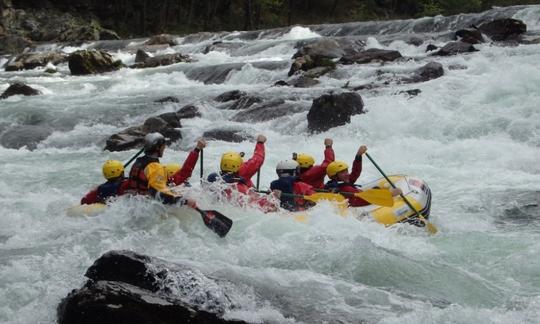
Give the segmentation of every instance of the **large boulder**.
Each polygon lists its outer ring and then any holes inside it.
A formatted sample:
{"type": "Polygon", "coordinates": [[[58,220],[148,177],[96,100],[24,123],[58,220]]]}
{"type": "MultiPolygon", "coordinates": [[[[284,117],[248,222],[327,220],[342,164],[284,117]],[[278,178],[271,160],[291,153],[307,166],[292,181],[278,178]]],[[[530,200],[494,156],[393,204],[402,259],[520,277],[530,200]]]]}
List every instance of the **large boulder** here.
{"type": "Polygon", "coordinates": [[[64,62],[67,60],[67,56],[63,53],[51,52],[44,53],[29,53],[20,55],[15,58],[15,60],[9,62],[5,67],[5,71],[14,71],[26,69],[33,69],[37,67],[43,67],[50,63],[56,65],[64,62]]]}
{"type": "Polygon", "coordinates": [[[68,64],[72,75],[84,75],[101,73],[114,71],[119,69],[124,66],[120,60],[114,61],[111,55],[104,51],[98,50],[80,50],[71,54],[68,58],[68,64]]]}
{"type": "Polygon", "coordinates": [[[41,94],[41,92],[23,83],[19,82],[16,82],[12,84],[0,95],[0,99],[5,99],[11,96],[16,95],[30,96],[39,95],[41,94]]]}
{"type": "Polygon", "coordinates": [[[335,94],[326,94],[318,98],[314,99],[311,107],[307,116],[308,122],[308,129],[312,132],[322,132],[334,127],[350,123],[350,117],[353,115],[364,113],[363,109],[364,105],[362,98],[359,94],[352,92],[345,92],[347,93],[335,94]]]}
{"type": "Polygon", "coordinates": [[[305,111],[305,107],[299,105],[295,103],[288,102],[282,99],[275,99],[270,101],[261,103],[254,106],[245,110],[239,112],[231,118],[232,121],[241,122],[260,122],[270,120],[292,114],[300,112],[305,111]]]}
{"type": "Polygon", "coordinates": [[[17,149],[24,147],[30,150],[34,150],[38,144],[52,134],[53,130],[52,128],[46,126],[36,125],[23,125],[19,126],[16,126],[4,132],[0,138],[0,143],[3,147],[17,149]]]}
{"type": "Polygon", "coordinates": [[[481,32],[485,34],[495,41],[502,41],[516,38],[525,33],[527,29],[526,25],[523,21],[515,19],[509,18],[502,19],[497,19],[493,21],[480,25],[478,28],[481,32]]]}
{"type": "Polygon", "coordinates": [[[451,42],[442,47],[440,50],[432,54],[432,55],[437,56],[446,56],[455,55],[463,53],[475,52],[478,51],[472,44],[459,41],[455,42],[451,42]]]}
{"type": "Polygon", "coordinates": [[[88,270],[86,275],[89,279],[83,287],[72,291],[59,304],[57,310],[57,319],[59,324],[87,324],[94,323],[109,324],[128,323],[135,324],[158,323],[162,324],[185,323],[245,323],[240,321],[224,320],[221,315],[230,307],[234,307],[225,289],[220,287],[220,282],[206,276],[197,270],[183,265],[168,263],[162,260],[126,251],[111,251],[99,258],[88,270]]]}
{"type": "Polygon", "coordinates": [[[398,60],[396,59],[403,58],[399,51],[392,50],[388,50],[372,48],[355,54],[343,56],[339,61],[339,63],[344,64],[360,64],[369,63],[375,61],[380,61],[384,62],[398,60]]]}

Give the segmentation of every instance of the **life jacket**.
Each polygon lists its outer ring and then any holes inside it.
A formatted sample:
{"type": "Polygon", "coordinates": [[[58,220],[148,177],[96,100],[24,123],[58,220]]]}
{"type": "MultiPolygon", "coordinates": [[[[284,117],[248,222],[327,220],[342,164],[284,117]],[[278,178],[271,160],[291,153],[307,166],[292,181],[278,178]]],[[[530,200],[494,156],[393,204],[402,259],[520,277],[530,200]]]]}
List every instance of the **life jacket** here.
{"type": "Polygon", "coordinates": [[[350,186],[355,188],[358,186],[353,183],[343,181],[335,180],[331,180],[326,183],[324,188],[333,192],[337,192],[342,190],[340,189],[343,188],[345,186],[350,186]]]}
{"type": "Polygon", "coordinates": [[[114,181],[108,181],[102,184],[97,187],[97,198],[100,203],[105,203],[108,198],[112,197],[117,196],[120,188],[124,179],[118,179],[114,181]]]}
{"type": "Polygon", "coordinates": [[[288,176],[286,177],[281,177],[278,179],[271,182],[270,189],[273,190],[279,190],[283,193],[290,194],[290,195],[282,195],[280,198],[280,206],[285,209],[292,211],[298,210],[298,207],[295,198],[292,194],[294,194],[294,183],[298,178],[294,176],[288,176]]]}
{"type": "Polygon", "coordinates": [[[148,181],[145,175],[144,171],[148,164],[155,162],[159,163],[159,159],[154,157],[144,156],[137,159],[131,169],[129,175],[129,185],[130,189],[137,191],[137,193],[142,194],[148,194],[148,181]]]}

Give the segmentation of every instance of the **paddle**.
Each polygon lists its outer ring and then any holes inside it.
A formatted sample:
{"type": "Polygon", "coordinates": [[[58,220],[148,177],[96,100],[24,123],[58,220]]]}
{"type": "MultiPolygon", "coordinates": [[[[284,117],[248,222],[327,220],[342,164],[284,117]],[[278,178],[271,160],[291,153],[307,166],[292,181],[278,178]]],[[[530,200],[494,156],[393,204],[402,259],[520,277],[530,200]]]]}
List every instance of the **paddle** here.
{"type": "Polygon", "coordinates": [[[259,190],[260,176],[260,172],[261,174],[260,167],[257,172],[256,185],[256,190],[259,190]]]}
{"type": "MultiPolygon", "coordinates": [[[[437,230],[436,226],[426,220],[418,211],[401,192],[400,196],[405,202],[408,206],[412,210],[415,212],[417,218],[424,224],[430,234],[436,234],[438,230],[437,230]]],[[[393,188],[396,188],[395,184],[390,180],[382,170],[375,162],[370,156],[368,153],[364,153],[367,157],[384,177],[393,188]]],[[[409,216],[402,220],[402,221],[408,218],[412,217],[413,216],[409,216]]]]}
{"type": "Polygon", "coordinates": [[[203,160],[204,156],[203,153],[203,149],[201,149],[200,152],[200,178],[202,181],[203,177],[203,160]]]}
{"type": "Polygon", "coordinates": [[[362,199],[371,204],[383,206],[387,207],[391,207],[394,205],[394,201],[392,195],[390,191],[385,189],[367,189],[367,190],[355,193],[349,192],[338,192],[320,191],[320,193],[327,193],[338,194],[346,196],[353,196],[358,197],[362,199]]]}
{"type": "Polygon", "coordinates": [[[129,161],[124,164],[124,168],[125,168],[141,154],[143,153],[144,149],[144,147],[134,155],[129,161]]]}
{"type": "MultiPolygon", "coordinates": [[[[337,201],[338,202],[344,201],[345,199],[342,195],[334,193],[324,192],[318,192],[311,195],[301,195],[297,194],[285,193],[282,192],[281,195],[289,197],[300,198],[314,202],[317,202],[321,200],[337,201]]],[[[256,192],[260,193],[269,194],[272,192],[270,191],[262,191],[256,190],[256,192]]]]}
{"type": "Polygon", "coordinates": [[[196,207],[194,209],[199,212],[203,220],[205,225],[221,237],[225,237],[231,228],[233,223],[233,221],[224,215],[214,210],[202,210],[196,207]]]}

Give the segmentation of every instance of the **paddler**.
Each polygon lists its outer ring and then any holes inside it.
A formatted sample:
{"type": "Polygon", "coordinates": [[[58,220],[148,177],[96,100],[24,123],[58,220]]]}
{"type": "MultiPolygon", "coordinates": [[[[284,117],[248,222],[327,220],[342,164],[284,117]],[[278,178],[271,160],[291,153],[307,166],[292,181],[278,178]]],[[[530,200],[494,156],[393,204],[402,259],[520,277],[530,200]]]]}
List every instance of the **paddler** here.
{"type": "Polygon", "coordinates": [[[130,190],[137,194],[148,195],[160,200],[166,204],[185,204],[196,209],[196,202],[191,199],[185,198],[172,192],[167,185],[168,179],[165,167],[159,162],[159,158],[162,157],[166,146],[166,141],[164,136],[157,132],[146,134],[144,141],[144,156],[136,159],[130,171],[129,180],[130,190]]]}
{"type": "Polygon", "coordinates": [[[298,162],[294,160],[285,160],[278,163],[276,167],[276,172],[279,178],[271,183],[270,188],[280,200],[280,205],[281,207],[290,211],[302,211],[315,205],[312,201],[306,200],[301,197],[316,194],[312,186],[304,182],[300,181],[298,177],[300,168],[298,162]]]}
{"type": "Polygon", "coordinates": [[[240,153],[230,151],[223,154],[220,163],[220,172],[211,173],[208,177],[208,182],[213,183],[219,181],[228,184],[228,188],[223,191],[227,199],[231,200],[235,191],[248,196],[247,204],[253,205],[257,205],[266,212],[278,210],[276,204],[265,197],[258,194],[254,191],[254,186],[251,178],[258,172],[265,160],[265,146],[266,138],[263,134],[256,136],[256,143],[253,155],[250,159],[244,162],[240,153]]]}
{"type": "Polygon", "coordinates": [[[326,174],[326,169],[329,164],[335,160],[334,153],[332,146],[333,144],[333,140],[327,137],[324,141],[325,148],[324,153],[324,158],[323,162],[319,165],[314,165],[315,161],[312,155],[302,153],[298,153],[300,154],[293,153],[293,158],[299,165],[299,180],[312,186],[317,189],[324,189],[324,181],[326,174]]]}
{"type": "MultiPolygon", "coordinates": [[[[335,161],[329,164],[326,170],[326,173],[330,179],[325,186],[326,189],[332,192],[341,193],[349,193],[353,194],[363,191],[356,187],[355,183],[358,179],[362,170],[362,156],[367,150],[367,146],[363,145],[359,147],[353,163],[352,172],[348,173],[348,164],[342,161],[335,161]]],[[[359,197],[352,195],[344,195],[348,198],[349,206],[356,207],[369,205],[370,203],[359,197]]],[[[397,196],[401,193],[401,189],[397,188],[390,189],[392,196],[397,196]]]]}
{"type": "Polygon", "coordinates": [[[129,187],[129,183],[124,175],[124,167],[121,161],[115,160],[107,160],[102,167],[102,171],[103,175],[107,181],[88,192],[81,200],[81,204],[105,203],[112,197],[123,195],[129,187]]]}

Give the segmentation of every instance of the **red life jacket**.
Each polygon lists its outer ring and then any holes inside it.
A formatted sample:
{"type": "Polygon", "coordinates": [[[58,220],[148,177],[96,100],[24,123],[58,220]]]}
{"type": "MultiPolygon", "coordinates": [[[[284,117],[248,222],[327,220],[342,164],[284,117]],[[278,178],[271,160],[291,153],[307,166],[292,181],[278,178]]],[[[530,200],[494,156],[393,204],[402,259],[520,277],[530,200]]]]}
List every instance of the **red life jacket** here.
{"type": "Polygon", "coordinates": [[[148,164],[155,162],[159,163],[159,159],[157,158],[146,156],[142,156],[144,157],[137,158],[130,171],[129,176],[129,189],[134,190],[139,194],[148,194],[148,180],[145,175],[144,171],[148,164]]]}

